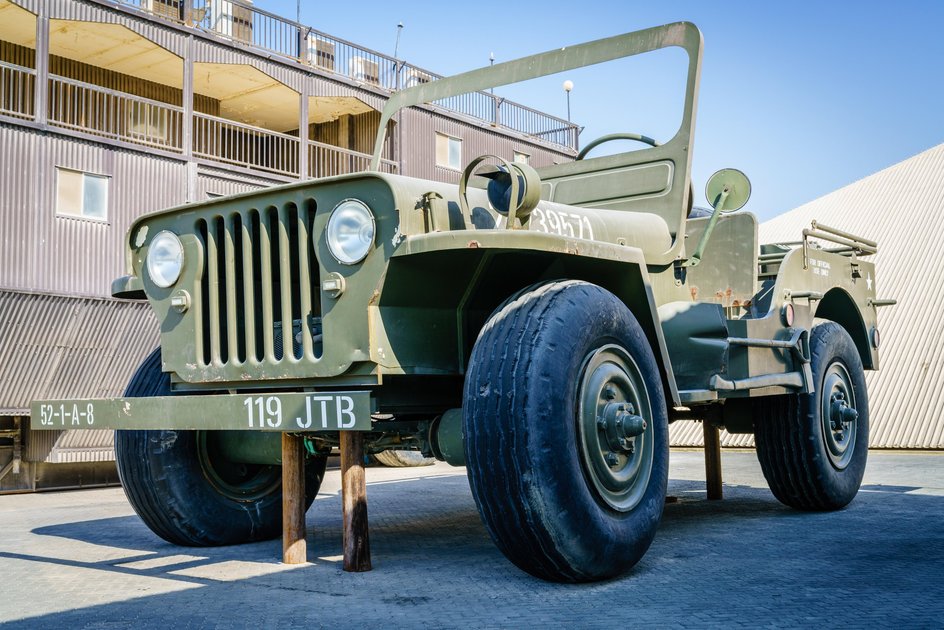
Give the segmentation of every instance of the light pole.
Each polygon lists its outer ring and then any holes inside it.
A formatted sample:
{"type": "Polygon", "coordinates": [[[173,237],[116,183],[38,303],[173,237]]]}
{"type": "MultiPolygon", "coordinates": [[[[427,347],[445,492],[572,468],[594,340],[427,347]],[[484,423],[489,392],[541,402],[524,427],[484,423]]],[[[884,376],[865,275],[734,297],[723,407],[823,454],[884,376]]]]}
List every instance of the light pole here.
{"type": "Polygon", "coordinates": [[[403,23],[399,21],[397,28],[397,34],[394,55],[394,59],[398,59],[398,52],[400,40],[401,33],[404,27],[403,23]]]}
{"type": "Polygon", "coordinates": [[[566,94],[567,104],[567,121],[571,123],[570,95],[571,91],[572,91],[574,86],[573,82],[569,80],[564,80],[562,87],[566,94]]]}
{"type": "MultiPolygon", "coordinates": [[[[495,58],[494,53],[495,52],[490,52],[489,59],[490,63],[490,67],[494,65],[495,58]]],[[[494,88],[490,88],[491,95],[492,94],[494,94],[494,88]]]]}

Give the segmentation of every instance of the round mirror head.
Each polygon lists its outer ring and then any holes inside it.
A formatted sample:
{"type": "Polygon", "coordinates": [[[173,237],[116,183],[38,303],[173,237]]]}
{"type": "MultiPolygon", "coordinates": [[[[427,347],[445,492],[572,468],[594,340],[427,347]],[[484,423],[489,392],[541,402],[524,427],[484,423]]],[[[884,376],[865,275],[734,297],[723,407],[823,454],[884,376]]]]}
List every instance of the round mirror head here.
{"type": "Polygon", "coordinates": [[[743,207],[747,202],[751,193],[751,186],[748,178],[744,173],[736,169],[727,168],[719,170],[710,177],[706,185],[706,197],[711,206],[721,212],[733,212],[743,207]]]}

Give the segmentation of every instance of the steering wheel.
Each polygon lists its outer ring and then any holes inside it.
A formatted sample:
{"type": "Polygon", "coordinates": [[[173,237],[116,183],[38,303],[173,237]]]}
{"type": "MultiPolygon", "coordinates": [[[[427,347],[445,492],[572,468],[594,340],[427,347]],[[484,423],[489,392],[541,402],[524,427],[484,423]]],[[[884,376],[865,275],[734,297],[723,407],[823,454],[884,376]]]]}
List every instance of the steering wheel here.
{"type": "Polygon", "coordinates": [[[605,135],[592,141],[581,150],[574,160],[581,160],[593,149],[602,144],[617,140],[632,140],[644,143],[654,147],[660,146],[660,143],[650,137],[640,134],[628,132],[605,135]]]}

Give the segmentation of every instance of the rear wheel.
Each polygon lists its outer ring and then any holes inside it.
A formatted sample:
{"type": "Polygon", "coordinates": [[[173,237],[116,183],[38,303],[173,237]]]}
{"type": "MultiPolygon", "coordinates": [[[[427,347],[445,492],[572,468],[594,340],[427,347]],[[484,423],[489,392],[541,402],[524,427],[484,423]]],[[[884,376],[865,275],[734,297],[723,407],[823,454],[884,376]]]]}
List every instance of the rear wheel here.
{"type": "MultiPolygon", "coordinates": [[[[129,502],[148,527],[159,536],[172,543],[189,546],[215,546],[257,541],[277,537],[281,531],[281,466],[232,462],[226,458],[220,444],[220,432],[172,430],[137,430],[133,431],[116,431],[115,444],[118,473],[129,502]]],[[[159,350],[151,354],[137,370],[125,392],[125,397],[167,396],[171,394],[169,376],[161,372],[159,350]]],[[[306,461],[306,507],[310,505],[317,493],[324,475],[327,457],[319,456],[306,461]]]]}
{"type": "Polygon", "coordinates": [[[663,511],[668,469],[667,416],[660,375],[645,334],[626,306],[605,289],[584,282],[563,281],[545,284],[513,296],[491,316],[474,346],[465,383],[463,413],[467,469],[472,491],[485,526],[501,551],[518,567],[542,579],[577,582],[607,578],[627,571],[642,557],[653,539],[663,511]]]}
{"type": "Polygon", "coordinates": [[[802,510],[834,510],[844,507],[856,496],[864,474],[868,451],[869,416],[865,378],[860,356],[850,335],[836,323],[829,322],[813,327],[810,338],[811,364],[815,392],[758,398],[753,403],[756,451],[764,474],[773,493],[783,504],[802,510]]]}

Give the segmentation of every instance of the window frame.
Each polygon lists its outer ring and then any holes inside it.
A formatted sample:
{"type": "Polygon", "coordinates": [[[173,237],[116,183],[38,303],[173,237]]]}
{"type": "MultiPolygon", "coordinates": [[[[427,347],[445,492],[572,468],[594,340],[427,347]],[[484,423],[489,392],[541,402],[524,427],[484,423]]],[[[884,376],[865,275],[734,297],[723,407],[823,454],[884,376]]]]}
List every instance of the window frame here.
{"type": "Polygon", "coordinates": [[[458,172],[462,172],[462,146],[463,138],[443,132],[436,131],[436,138],[435,155],[434,157],[436,166],[458,172]],[[453,141],[457,143],[458,149],[458,165],[455,166],[448,162],[451,154],[451,144],[453,141]],[[439,161],[439,138],[445,138],[445,164],[439,161]]]}
{"type": "Polygon", "coordinates": [[[92,172],[66,166],[56,165],[54,212],[56,217],[68,219],[87,221],[103,224],[110,224],[110,201],[111,197],[110,182],[113,176],[100,173],[92,172]],[[60,196],[61,175],[64,172],[74,173],[80,176],[82,185],[79,194],[80,204],[79,213],[63,212],[60,207],[60,196]],[[85,187],[87,178],[93,178],[104,180],[105,184],[104,205],[104,217],[93,216],[85,213],[85,187]]]}

